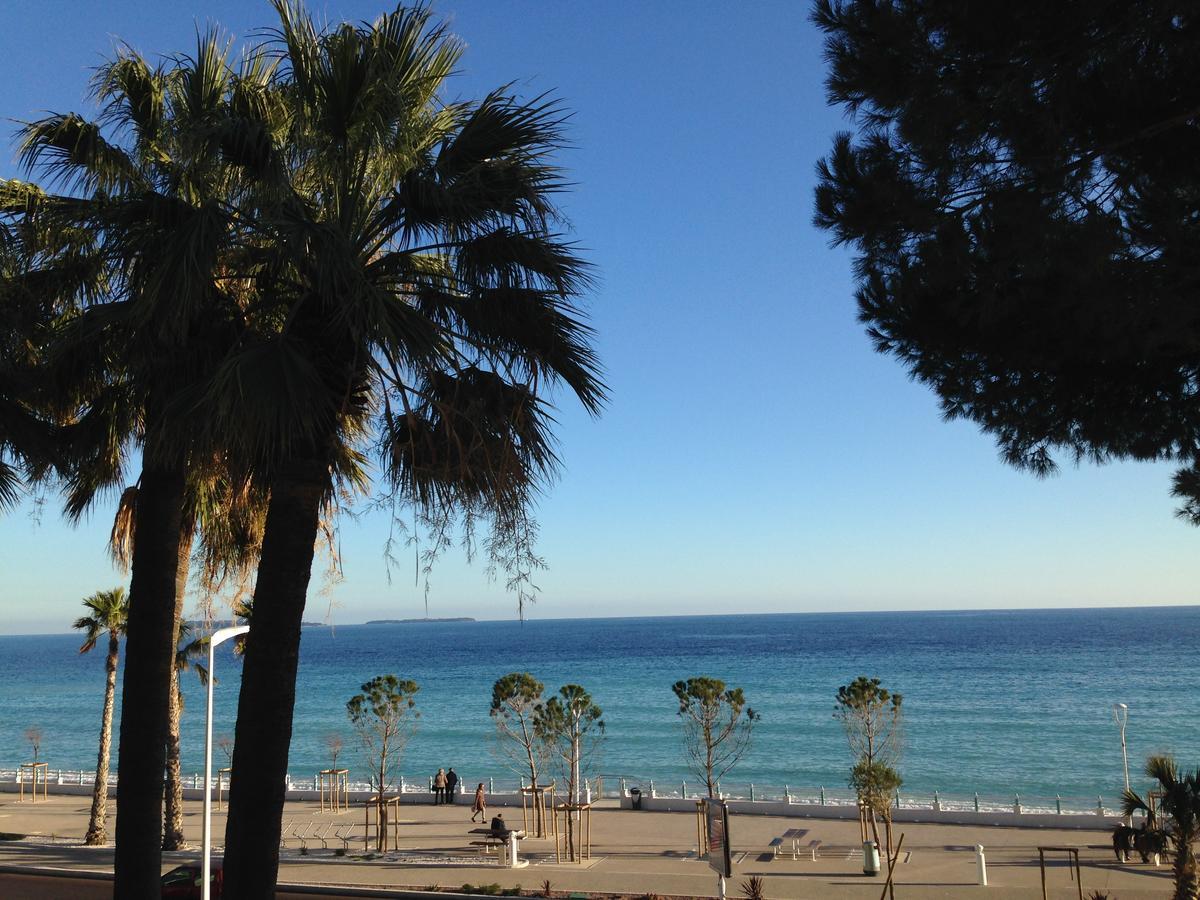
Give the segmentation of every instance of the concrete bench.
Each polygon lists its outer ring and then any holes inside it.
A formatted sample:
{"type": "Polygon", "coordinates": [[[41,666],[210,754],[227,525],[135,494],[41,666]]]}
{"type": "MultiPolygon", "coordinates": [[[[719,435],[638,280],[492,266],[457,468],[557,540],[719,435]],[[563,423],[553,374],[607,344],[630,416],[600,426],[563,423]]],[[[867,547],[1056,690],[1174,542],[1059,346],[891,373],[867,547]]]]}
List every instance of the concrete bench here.
{"type": "Polygon", "coordinates": [[[502,840],[495,838],[488,838],[481,840],[475,840],[470,842],[470,846],[477,847],[481,847],[484,853],[489,855],[494,851],[498,850],[505,844],[502,840]]]}
{"type": "Polygon", "coordinates": [[[822,844],[821,839],[813,839],[806,845],[801,846],[800,838],[792,841],[792,858],[798,860],[800,849],[810,852],[812,861],[818,860],[818,851],[822,844]]]}

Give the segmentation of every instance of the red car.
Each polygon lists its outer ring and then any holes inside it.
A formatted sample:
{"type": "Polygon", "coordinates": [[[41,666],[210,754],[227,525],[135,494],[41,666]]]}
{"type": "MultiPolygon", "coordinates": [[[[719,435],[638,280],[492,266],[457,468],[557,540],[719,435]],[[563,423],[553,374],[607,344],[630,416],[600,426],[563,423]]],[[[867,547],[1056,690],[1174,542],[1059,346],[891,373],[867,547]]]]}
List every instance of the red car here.
{"type": "MultiPolygon", "coordinates": [[[[179,866],[164,874],[161,881],[162,887],[161,897],[165,900],[200,900],[202,883],[202,864],[197,862],[179,866]]],[[[211,863],[210,877],[211,885],[210,895],[213,900],[219,900],[222,892],[223,876],[221,862],[216,860],[211,863]]]]}

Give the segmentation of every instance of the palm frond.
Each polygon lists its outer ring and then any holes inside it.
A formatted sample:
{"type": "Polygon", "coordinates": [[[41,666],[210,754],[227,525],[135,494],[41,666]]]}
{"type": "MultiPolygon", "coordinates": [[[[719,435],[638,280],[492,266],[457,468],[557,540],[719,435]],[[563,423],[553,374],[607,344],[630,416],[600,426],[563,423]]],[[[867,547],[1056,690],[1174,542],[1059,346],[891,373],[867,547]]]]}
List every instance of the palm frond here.
{"type": "Polygon", "coordinates": [[[17,469],[0,455],[0,510],[11,509],[18,505],[21,499],[23,482],[17,469]]]}
{"type": "Polygon", "coordinates": [[[133,133],[134,140],[142,144],[143,154],[148,155],[154,150],[163,126],[168,81],[161,66],[153,67],[139,54],[128,46],[122,46],[118,51],[116,58],[100,66],[93,79],[93,94],[103,105],[102,120],[133,133]]]}
{"type": "Polygon", "coordinates": [[[123,587],[117,587],[112,589],[99,591],[84,599],[83,604],[90,614],[76,620],[72,627],[85,632],[85,641],[79,652],[84,653],[89,652],[95,645],[100,635],[106,632],[119,635],[124,633],[128,611],[128,597],[123,587]]]}
{"type": "Polygon", "coordinates": [[[143,183],[136,166],[121,148],[108,142],[102,135],[100,127],[75,114],[56,114],[34,122],[24,123],[19,132],[19,161],[26,171],[42,173],[49,183],[87,194],[139,186],[143,183]]]}
{"type": "Polygon", "coordinates": [[[1169,789],[1175,786],[1179,780],[1178,766],[1173,756],[1161,755],[1152,755],[1147,758],[1144,771],[1147,776],[1159,782],[1164,788],[1169,789]]]}
{"type": "Polygon", "coordinates": [[[285,459],[299,446],[310,446],[329,430],[338,413],[321,375],[299,341],[286,334],[271,339],[249,344],[227,358],[200,389],[193,410],[203,427],[210,446],[231,446],[237,456],[251,460],[285,459]]]}
{"type": "Polygon", "coordinates": [[[135,538],[136,508],[138,493],[138,486],[130,486],[123,491],[119,500],[108,544],[109,554],[119,571],[127,573],[132,561],[135,538]]]}

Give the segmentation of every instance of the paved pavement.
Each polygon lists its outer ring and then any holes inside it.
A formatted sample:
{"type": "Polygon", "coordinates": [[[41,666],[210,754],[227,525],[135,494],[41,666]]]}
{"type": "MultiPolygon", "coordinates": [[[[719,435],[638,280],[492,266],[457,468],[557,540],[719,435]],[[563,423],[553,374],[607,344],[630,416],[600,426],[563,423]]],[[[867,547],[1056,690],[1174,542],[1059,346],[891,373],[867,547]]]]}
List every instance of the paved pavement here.
{"type": "MultiPolygon", "coordinates": [[[[526,840],[521,851],[533,864],[521,870],[502,869],[470,845],[470,812],[464,807],[405,806],[401,809],[399,852],[375,860],[363,851],[361,807],[340,816],[320,811],[315,803],[288,803],[288,832],[324,833],[325,841],[308,839],[304,853],[298,837],[287,840],[280,869],[281,883],[373,888],[459,887],[465,883],[540,888],[547,879],[555,890],[707,897],[716,896],[716,877],[695,854],[695,820],[691,814],[620,810],[601,804],[593,814],[592,858],[581,865],[556,862],[551,841],[526,840]],[[345,847],[335,836],[353,825],[358,836],[345,847]]],[[[1037,846],[1079,846],[1085,898],[1094,890],[1108,891],[1114,900],[1159,900],[1172,894],[1169,866],[1117,865],[1106,832],[916,824],[904,824],[904,854],[897,868],[897,897],[926,900],[986,897],[998,900],[1037,900],[1041,895],[1037,846]],[[985,845],[990,887],[977,886],[975,844],[985,845]]],[[[764,878],[768,898],[878,898],[883,880],[864,876],[856,822],[741,815],[731,821],[735,866],[729,896],[740,896],[740,884],[753,875],[764,878]],[[818,860],[803,852],[793,861],[790,850],[793,837],[804,847],[820,840],[818,860]],[[767,847],[775,837],[784,837],[785,854],[773,858],[767,847]]],[[[49,802],[33,804],[0,793],[0,831],[31,835],[24,841],[0,841],[0,865],[47,866],[111,873],[111,849],[79,847],[88,816],[88,797],[51,796],[49,802]]],[[[1055,853],[1046,868],[1050,900],[1078,900],[1079,893],[1063,853],[1055,853]]],[[[185,831],[189,840],[200,843],[200,802],[188,802],[185,831]]],[[[164,871],[196,853],[165,854],[164,871]]],[[[214,833],[219,841],[224,831],[223,811],[214,817],[214,833]]],[[[520,810],[507,809],[504,818],[520,826],[520,810]]]]}

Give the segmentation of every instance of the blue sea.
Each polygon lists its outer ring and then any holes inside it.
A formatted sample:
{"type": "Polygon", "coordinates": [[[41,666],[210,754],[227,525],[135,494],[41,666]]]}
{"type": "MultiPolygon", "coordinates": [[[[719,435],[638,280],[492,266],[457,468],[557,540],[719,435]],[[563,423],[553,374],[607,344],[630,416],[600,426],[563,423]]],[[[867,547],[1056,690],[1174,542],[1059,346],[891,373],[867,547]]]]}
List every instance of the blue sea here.
{"type": "MultiPolygon", "coordinates": [[[[605,712],[606,739],[595,769],[610,784],[622,777],[674,791],[687,778],[671,683],[690,676],[709,675],[741,687],[762,718],[749,753],[722,786],[742,795],[753,781],[759,794],[844,792],[849,759],[844,736],[832,715],[837,687],[863,674],[904,695],[905,741],[900,767],[908,796],[980,796],[1001,802],[1050,803],[1056,794],[1093,807],[1099,794],[1113,805],[1123,783],[1120,737],[1111,715],[1114,701],[1129,704],[1128,749],[1135,785],[1148,752],[1170,751],[1186,766],[1199,765],[1200,678],[1200,607],[1167,608],[708,616],[364,625],[304,629],[290,770],[299,780],[328,765],[325,735],[340,732],[347,743],[340,762],[365,781],[365,765],[344,710],[347,699],[374,674],[393,673],[419,682],[420,727],[398,768],[410,783],[424,781],[439,767],[454,766],[468,784],[491,777],[504,784],[515,777],[496,754],[488,711],[492,681],[510,671],[531,671],[552,691],[567,682],[582,683],[605,712]]],[[[42,757],[56,770],[94,768],[103,689],[102,653],[78,654],[78,635],[0,636],[0,768],[10,769],[30,756],[22,734],[31,725],[43,729],[42,757]]],[[[197,679],[187,676],[183,728],[184,772],[202,771],[204,693],[197,679]]],[[[226,645],[218,652],[215,733],[233,735],[239,664],[226,645]]]]}

